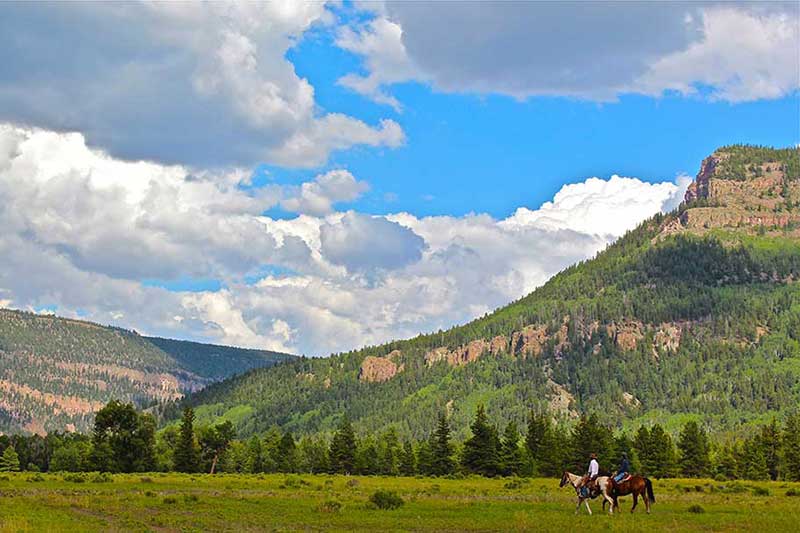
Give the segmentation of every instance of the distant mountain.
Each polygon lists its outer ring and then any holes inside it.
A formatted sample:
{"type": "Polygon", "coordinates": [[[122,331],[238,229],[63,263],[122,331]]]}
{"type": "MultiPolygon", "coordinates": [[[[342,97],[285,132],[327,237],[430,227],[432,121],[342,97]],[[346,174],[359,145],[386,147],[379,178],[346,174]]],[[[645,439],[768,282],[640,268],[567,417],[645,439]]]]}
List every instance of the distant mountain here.
{"type": "Polygon", "coordinates": [[[502,424],[512,419],[522,422],[529,408],[547,409],[566,420],[592,410],[613,425],[658,420],[673,429],[687,417],[702,418],[714,431],[728,430],[776,415],[800,405],[800,211],[800,151],[733,145],[720,149],[704,161],[683,205],[673,213],[653,217],[590,260],[570,267],[524,298],[461,327],[320,359],[302,359],[273,368],[256,370],[212,385],[186,398],[185,403],[196,406],[199,420],[232,419],[242,436],[262,432],[275,424],[299,434],[328,433],[345,411],[359,428],[370,432],[394,425],[401,434],[421,437],[431,429],[438,412],[449,411],[455,428],[466,428],[478,403],[484,403],[492,419],[502,424]]]}
{"type": "Polygon", "coordinates": [[[295,357],[287,354],[141,336],[131,331],[82,321],[5,309],[0,309],[0,432],[31,432],[42,433],[54,430],[88,430],[96,410],[112,398],[135,402],[139,406],[175,400],[212,382],[258,367],[270,366],[295,357]]]}

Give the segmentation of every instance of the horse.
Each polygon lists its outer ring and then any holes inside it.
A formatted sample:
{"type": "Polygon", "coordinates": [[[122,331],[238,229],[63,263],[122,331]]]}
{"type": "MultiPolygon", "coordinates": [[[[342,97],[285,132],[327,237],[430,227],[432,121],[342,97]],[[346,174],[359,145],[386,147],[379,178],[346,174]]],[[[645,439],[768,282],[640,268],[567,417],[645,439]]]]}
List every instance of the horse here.
{"type": "MultiPolygon", "coordinates": [[[[650,511],[651,502],[655,502],[655,497],[651,481],[645,477],[637,475],[633,475],[624,481],[618,482],[614,481],[613,477],[609,478],[606,490],[613,500],[611,510],[612,513],[615,507],[621,513],[617,497],[633,494],[633,505],[631,511],[633,513],[637,505],[639,496],[642,496],[648,515],[650,511]]],[[[603,509],[605,509],[605,505],[608,498],[603,500],[603,509]]]]}
{"type": "Polygon", "coordinates": [[[613,514],[614,502],[611,498],[609,490],[609,484],[610,478],[607,476],[600,476],[595,479],[599,492],[589,496],[583,496],[581,493],[581,483],[584,477],[564,470],[559,487],[561,488],[568,484],[572,485],[576,492],[577,502],[575,514],[578,514],[581,504],[585,502],[587,511],[591,516],[592,512],[588,500],[602,494],[604,498],[603,503],[603,510],[607,501],[611,506],[608,513],[613,514]]]}

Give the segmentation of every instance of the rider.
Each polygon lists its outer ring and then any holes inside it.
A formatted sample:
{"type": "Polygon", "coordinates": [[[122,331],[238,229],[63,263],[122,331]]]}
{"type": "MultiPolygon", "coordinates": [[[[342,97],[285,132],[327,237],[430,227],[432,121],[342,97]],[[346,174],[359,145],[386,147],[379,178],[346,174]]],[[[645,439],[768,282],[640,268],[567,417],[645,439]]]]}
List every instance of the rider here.
{"type": "Polygon", "coordinates": [[[599,464],[597,460],[597,453],[590,453],[590,461],[587,474],[584,478],[582,485],[582,492],[586,495],[591,492],[594,488],[594,483],[599,473],[599,464]]]}
{"type": "Polygon", "coordinates": [[[628,474],[630,467],[629,461],[626,452],[622,452],[621,457],[620,465],[615,476],[614,477],[614,481],[618,483],[628,474]]]}

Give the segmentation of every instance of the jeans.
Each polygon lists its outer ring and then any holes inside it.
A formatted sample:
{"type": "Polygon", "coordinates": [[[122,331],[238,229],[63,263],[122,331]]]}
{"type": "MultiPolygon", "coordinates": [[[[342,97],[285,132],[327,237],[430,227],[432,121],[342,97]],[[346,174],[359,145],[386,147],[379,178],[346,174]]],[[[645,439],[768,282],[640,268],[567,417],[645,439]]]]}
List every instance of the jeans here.
{"type": "Polygon", "coordinates": [[[626,476],[627,472],[620,472],[615,475],[613,479],[614,479],[615,482],[619,482],[626,476]]]}

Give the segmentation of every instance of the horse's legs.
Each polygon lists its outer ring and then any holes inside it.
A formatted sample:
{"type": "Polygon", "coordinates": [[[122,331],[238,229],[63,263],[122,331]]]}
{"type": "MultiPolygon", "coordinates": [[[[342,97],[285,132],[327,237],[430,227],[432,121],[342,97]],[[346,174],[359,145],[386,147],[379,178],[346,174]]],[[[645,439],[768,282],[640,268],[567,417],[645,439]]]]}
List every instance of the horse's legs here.
{"type": "Polygon", "coordinates": [[[650,502],[649,498],[646,493],[643,494],[643,498],[645,505],[647,514],[650,514],[650,502]]]}
{"type": "Polygon", "coordinates": [[[637,492],[633,492],[633,505],[631,511],[631,513],[633,513],[637,505],[638,501],[638,494],[637,492]]]}
{"type": "Polygon", "coordinates": [[[575,512],[576,516],[579,512],[580,506],[582,502],[582,500],[580,496],[578,496],[577,501],[575,512]]]}
{"type": "Polygon", "coordinates": [[[585,505],[590,516],[592,513],[589,503],[589,499],[584,499],[585,505]]]}

